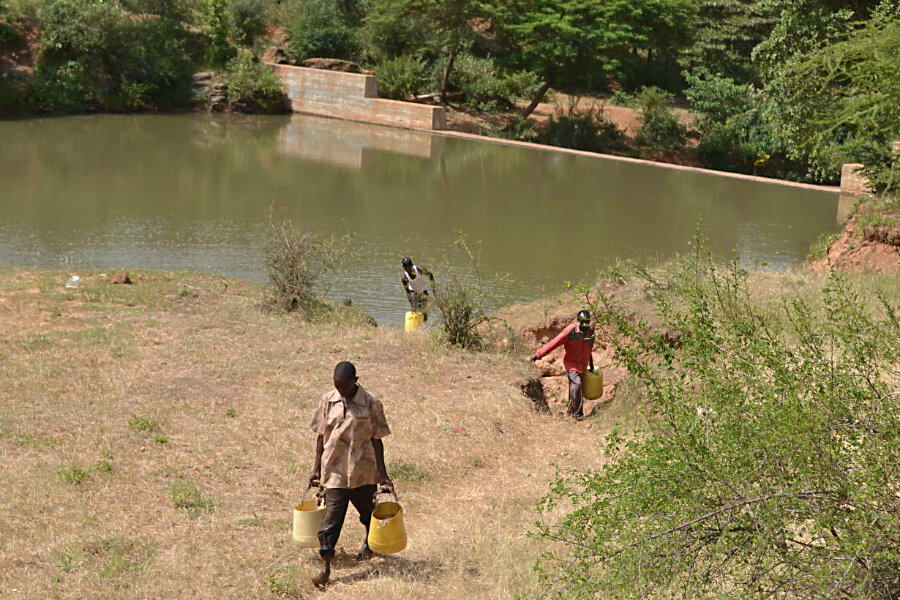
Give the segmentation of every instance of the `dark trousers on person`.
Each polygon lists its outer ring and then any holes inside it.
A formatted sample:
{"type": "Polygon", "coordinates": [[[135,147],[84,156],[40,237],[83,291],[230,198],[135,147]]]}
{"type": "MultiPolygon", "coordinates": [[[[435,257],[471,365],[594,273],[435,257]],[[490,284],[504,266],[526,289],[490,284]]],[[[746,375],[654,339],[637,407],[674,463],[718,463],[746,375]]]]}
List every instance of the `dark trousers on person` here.
{"type": "Polygon", "coordinates": [[[577,417],[583,417],[583,375],[575,371],[568,371],[567,373],[569,388],[569,404],[567,414],[577,417]]]}
{"type": "Polygon", "coordinates": [[[346,488],[326,488],[325,493],[325,513],[318,532],[318,537],[320,544],[320,556],[334,555],[336,547],[346,515],[348,504],[352,503],[359,514],[359,519],[368,531],[374,506],[375,484],[371,484],[350,489],[346,488]]]}

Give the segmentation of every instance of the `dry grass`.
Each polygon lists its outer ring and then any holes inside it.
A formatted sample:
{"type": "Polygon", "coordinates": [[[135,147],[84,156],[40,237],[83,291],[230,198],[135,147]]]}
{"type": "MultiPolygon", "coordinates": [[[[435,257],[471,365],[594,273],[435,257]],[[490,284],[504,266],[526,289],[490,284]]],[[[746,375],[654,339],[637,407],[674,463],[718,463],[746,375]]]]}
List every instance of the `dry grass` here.
{"type": "MultiPolygon", "coordinates": [[[[186,274],[132,273],[136,285],[113,285],[89,275],[77,291],[62,288],[69,273],[0,269],[0,457],[3,467],[0,596],[36,598],[442,598],[509,598],[536,585],[531,565],[544,547],[525,536],[556,465],[582,469],[600,464],[599,422],[578,423],[534,414],[515,386],[524,358],[456,351],[437,346],[429,337],[342,324],[305,324],[295,317],[260,310],[261,290],[248,284],[230,281],[226,292],[219,278],[186,274]],[[410,541],[408,551],[359,566],[340,554],[332,585],[325,593],[314,592],[306,582],[318,564],[315,551],[298,549],[290,542],[291,508],[301,495],[312,462],[314,439],[306,428],[319,395],[328,389],[333,365],[344,358],[357,362],[363,384],[383,400],[394,433],[386,441],[387,459],[406,473],[396,481],[406,512],[410,541]]],[[[361,543],[362,531],[351,511],[340,544],[351,555],[361,543]]]]}

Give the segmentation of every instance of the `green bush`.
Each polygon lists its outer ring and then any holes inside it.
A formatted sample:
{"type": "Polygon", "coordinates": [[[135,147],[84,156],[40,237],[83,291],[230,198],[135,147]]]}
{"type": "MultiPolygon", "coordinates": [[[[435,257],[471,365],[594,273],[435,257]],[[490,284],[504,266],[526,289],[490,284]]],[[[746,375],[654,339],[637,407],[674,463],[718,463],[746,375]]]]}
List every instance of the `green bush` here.
{"type": "Polygon", "coordinates": [[[790,165],[769,115],[768,102],[764,95],[749,84],[737,84],[729,78],[699,70],[694,73],[683,73],[687,84],[685,95],[696,118],[695,125],[700,137],[697,149],[697,154],[705,166],[717,169],[758,174],[787,175],[790,165]]]}
{"type": "Polygon", "coordinates": [[[617,126],[606,117],[601,109],[593,107],[586,111],[578,111],[573,105],[566,110],[558,110],[556,114],[552,116],[541,136],[541,142],[547,144],[555,146],[595,152],[619,152],[626,149],[626,136],[617,126]]]}
{"type": "Polygon", "coordinates": [[[287,27],[288,40],[286,50],[295,63],[314,57],[352,60],[356,58],[359,50],[356,32],[346,23],[334,0],[305,0],[300,5],[287,27]]]}
{"type": "Polygon", "coordinates": [[[595,471],[559,476],[541,506],[540,533],[567,549],[547,556],[540,565],[545,598],[801,598],[897,598],[900,567],[900,477],[893,465],[900,464],[900,397],[897,393],[896,366],[900,360],[900,328],[896,298],[857,289],[836,273],[820,287],[794,286],[779,303],[755,295],[751,276],[736,266],[718,268],[699,245],[693,253],[660,276],[646,279],[647,290],[657,307],[652,319],[635,319],[631,308],[601,294],[600,325],[618,363],[640,387],[646,408],[641,431],[607,436],[606,463],[595,471]]]}
{"type": "Polygon", "coordinates": [[[43,28],[43,48],[36,77],[28,92],[29,102],[35,109],[45,111],[72,110],[86,110],[93,107],[120,110],[185,106],[189,99],[194,60],[188,49],[186,33],[176,22],[166,19],[137,19],[116,3],[91,0],[54,0],[41,9],[43,28]]]}
{"type": "Polygon", "coordinates": [[[0,49],[8,48],[19,42],[20,38],[19,29],[12,23],[8,23],[0,20],[0,49]]]}
{"type": "Polygon", "coordinates": [[[634,102],[639,112],[642,124],[635,136],[635,142],[641,147],[652,153],[669,151],[679,148],[684,144],[686,136],[686,128],[681,124],[671,108],[672,100],[671,94],[655,87],[645,87],[634,97],[634,102]]]}
{"type": "Polygon", "coordinates": [[[267,30],[268,4],[266,0],[230,0],[228,5],[233,37],[239,43],[245,46],[253,46],[257,39],[265,34],[267,30]]]}
{"type": "Polygon", "coordinates": [[[330,311],[324,300],[326,291],[321,286],[321,279],[326,273],[335,272],[342,258],[344,247],[340,241],[331,238],[323,239],[311,234],[301,234],[290,221],[286,220],[279,224],[272,223],[263,247],[263,264],[268,278],[267,303],[286,312],[299,311],[305,319],[312,320],[330,311]]]}
{"type": "Polygon", "coordinates": [[[237,56],[228,63],[225,78],[226,94],[228,101],[237,107],[249,112],[273,112],[285,109],[284,86],[280,79],[271,68],[257,60],[251,51],[241,50],[237,56]]]}
{"type": "Polygon", "coordinates": [[[33,78],[28,82],[25,93],[28,106],[39,112],[79,112],[86,111],[94,105],[94,98],[82,64],[76,61],[71,61],[65,64],[54,67],[38,67],[33,78]]]}
{"type": "Polygon", "coordinates": [[[228,36],[231,30],[231,21],[228,6],[228,0],[203,0],[203,15],[208,28],[207,35],[208,39],[207,60],[214,65],[223,65],[235,56],[235,50],[228,41],[228,36]]]}
{"type": "MultiPolygon", "coordinates": [[[[492,58],[479,58],[463,52],[456,59],[450,81],[451,88],[462,92],[466,103],[486,111],[511,108],[515,99],[532,96],[539,84],[532,73],[525,71],[509,74],[501,70],[492,58]]],[[[436,89],[440,88],[440,80],[443,74],[444,65],[436,63],[435,76],[436,89]]]]}
{"type": "Polygon", "coordinates": [[[393,0],[371,0],[362,23],[360,34],[363,56],[369,63],[376,64],[398,57],[421,53],[433,39],[431,35],[431,25],[420,12],[408,10],[408,3],[393,0]]]}
{"type": "Polygon", "coordinates": [[[373,69],[377,79],[379,95],[386,98],[401,100],[407,100],[425,90],[429,84],[428,67],[423,59],[410,55],[384,60],[373,69]]]}

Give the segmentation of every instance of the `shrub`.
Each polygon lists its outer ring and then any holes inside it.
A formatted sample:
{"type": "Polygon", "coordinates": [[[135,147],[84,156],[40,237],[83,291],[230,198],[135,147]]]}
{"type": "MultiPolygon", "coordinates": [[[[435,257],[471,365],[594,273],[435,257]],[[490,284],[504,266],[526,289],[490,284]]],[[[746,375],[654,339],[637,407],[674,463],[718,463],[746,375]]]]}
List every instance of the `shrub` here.
{"type": "Polygon", "coordinates": [[[607,462],[597,470],[558,477],[541,506],[546,517],[537,525],[540,533],[567,549],[541,562],[546,598],[596,597],[603,589],[611,597],[647,597],[746,598],[896,598],[900,560],[900,501],[897,471],[884,466],[900,464],[900,407],[895,367],[900,359],[900,325],[895,302],[884,296],[862,297],[840,275],[832,274],[822,290],[789,292],[775,310],[753,298],[747,273],[735,266],[718,268],[698,245],[691,256],[646,286],[656,305],[656,327],[601,294],[604,307],[599,322],[616,360],[640,386],[647,411],[643,431],[624,437],[615,433],[607,437],[607,462]]]}
{"type": "Polygon", "coordinates": [[[392,462],[387,465],[387,469],[392,478],[401,481],[409,483],[417,483],[426,480],[428,476],[419,466],[414,463],[398,462],[392,462]]]}
{"type": "Polygon", "coordinates": [[[74,485],[79,485],[90,479],[91,475],[91,471],[78,465],[73,465],[57,470],[57,476],[66,483],[74,485]]]}
{"type": "Polygon", "coordinates": [[[423,91],[429,84],[428,67],[423,59],[410,55],[406,55],[383,61],[376,66],[374,70],[377,79],[379,95],[386,98],[401,100],[407,100],[423,91]]]}
{"type": "Polygon", "coordinates": [[[286,50],[291,58],[297,63],[309,58],[318,57],[344,59],[354,59],[359,51],[356,33],[345,21],[334,0],[305,0],[300,5],[287,28],[288,39],[286,50]]]}
{"type": "Polygon", "coordinates": [[[208,39],[207,60],[214,65],[223,65],[235,56],[235,51],[227,39],[231,29],[230,15],[228,8],[228,0],[203,0],[203,15],[208,27],[207,35],[208,39]]]}
{"type": "Polygon", "coordinates": [[[678,148],[684,144],[686,135],[686,129],[679,121],[671,109],[672,95],[656,87],[645,87],[634,97],[634,102],[638,109],[642,123],[641,127],[635,135],[635,143],[651,152],[669,151],[678,148]]]}
{"type": "Polygon", "coordinates": [[[749,173],[774,172],[784,163],[784,154],[769,117],[765,97],[750,84],[736,84],[732,79],[700,70],[694,73],[683,73],[688,86],[684,92],[693,112],[698,116],[695,125],[700,135],[697,152],[704,165],[712,168],[749,173]]]}
{"type": "Polygon", "coordinates": [[[28,90],[29,101],[37,110],[85,110],[92,107],[120,110],[184,106],[189,99],[194,60],[188,49],[186,32],[170,19],[135,18],[114,2],[100,2],[92,0],[54,0],[41,9],[44,46],[35,80],[28,90]]]}
{"type": "Polygon", "coordinates": [[[300,234],[289,220],[285,220],[279,225],[272,224],[263,249],[263,261],[269,282],[267,300],[270,305],[287,312],[298,311],[307,319],[314,319],[329,309],[323,299],[327,291],[321,287],[322,275],[336,271],[344,250],[342,241],[332,238],[322,239],[313,234],[300,234]]]}
{"type": "Polygon", "coordinates": [[[370,0],[362,25],[360,36],[364,58],[376,64],[401,56],[412,55],[420,52],[429,45],[433,38],[430,34],[432,30],[431,24],[426,19],[422,11],[410,11],[407,3],[394,0],[370,0]]]}
{"type": "Polygon", "coordinates": [[[76,61],[71,61],[66,64],[54,67],[47,67],[39,66],[35,71],[35,75],[27,84],[25,93],[27,103],[35,110],[42,112],[78,112],[88,110],[94,103],[94,98],[89,86],[83,65],[76,61]]]}
{"type": "Polygon", "coordinates": [[[480,330],[489,320],[486,310],[485,286],[481,284],[481,279],[478,267],[478,258],[471,250],[464,236],[459,232],[455,243],[468,257],[471,267],[471,274],[466,274],[450,267],[444,268],[441,278],[434,283],[435,304],[442,317],[441,333],[445,343],[465,349],[481,349],[485,344],[480,330]]]}
{"type": "Polygon", "coordinates": [[[241,50],[236,57],[228,63],[225,76],[226,95],[228,100],[233,104],[242,105],[245,111],[256,111],[271,112],[285,109],[284,87],[282,82],[270,67],[258,61],[251,51],[241,50]]]}
{"type": "Polygon", "coordinates": [[[626,146],[626,136],[613,122],[606,118],[602,109],[595,106],[585,111],[578,111],[574,103],[565,110],[559,109],[550,119],[541,137],[542,143],[560,147],[596,152],[615,152],[624,150],[626,146]]]}
{"type": "Polygon", "coordinates": [[[228,5],[232,35],[237,42],[245,46],[252,46],[258,38],[264,35],[267,30],[268,5],[266,0],[230,0],[228,5]]]}
{"type": "MultiPolygon", "coordinates": [[[[462,52],[456,59],[450,81],[451,87],[462,92],[467,103],[486,111],[510,108],[515,99],[532,95],[539,85],[534,74],[524,71],[509,74],[502,71],[491,58],[479,58],[462,52]]],[[[444,65],[438,64],[435,71],[436,87],[440,87],[440,79],[443,74],[444,65]]]]}

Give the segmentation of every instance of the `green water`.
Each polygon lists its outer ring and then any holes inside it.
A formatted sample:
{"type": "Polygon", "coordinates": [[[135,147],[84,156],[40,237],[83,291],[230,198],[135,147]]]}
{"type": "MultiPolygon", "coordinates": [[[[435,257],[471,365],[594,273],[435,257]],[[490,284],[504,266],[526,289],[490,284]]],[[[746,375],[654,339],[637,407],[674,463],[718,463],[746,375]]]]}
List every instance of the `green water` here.
{"type": "Polygon", "coordinates": [[[480,244],[483,274],[502,303],[527,300],[561,291],[564,282],[580,280],[621,259],[663,260],[686,250],[699,220],[716,256],[781,270],[800,263],[819,234],[836,229],[837,194],[554,152],[542,151],[309,117],[226,117],[191,115],[94,116],[0,122],[0,263],[78,268],[136,268],[205,270],[263,282],[259,250],[271,207],[304,230],[327,234],[351,233],[358,251],[337,277],[328,280],[333,298],[349,297],[384,324],[398,326],[407,307],[399,282],[401,257],[408,256],[432,268],[464,262],[453,243],[458,230],[480,244]]]}

